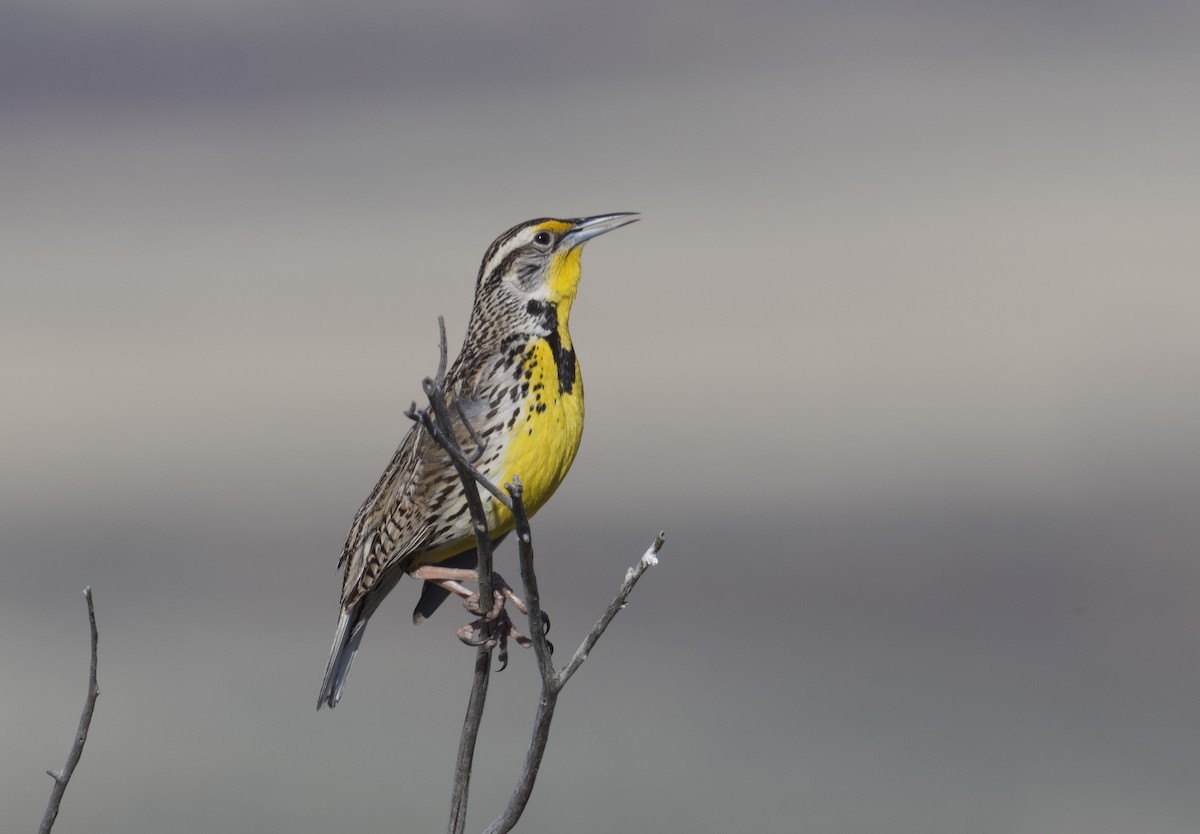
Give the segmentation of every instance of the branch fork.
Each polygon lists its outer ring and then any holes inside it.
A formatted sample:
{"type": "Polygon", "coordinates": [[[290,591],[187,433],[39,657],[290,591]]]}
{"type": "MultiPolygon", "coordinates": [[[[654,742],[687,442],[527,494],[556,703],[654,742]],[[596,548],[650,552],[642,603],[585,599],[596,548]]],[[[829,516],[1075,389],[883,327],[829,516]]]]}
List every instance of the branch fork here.
{"type": "Polygon", "coordinates": [[[476,447],[470,456],[456,442],[444,388],[447,354],[444,320],[439,316],[440,354],[436,377],[424,379],[422,386],[430,405],[419,410],[414,402],[405,415],[422,425],[450,457],[461,479],[472,520],[478,556],[478,592],[465,598],[468,610],[481,618],[460,630],[459,637],[477,648],[473,681],[459,744],[448,834],[464,834],[467,804],[475,748],[490,679],[490,654],[496,648],[501,670],[507,662],[506,639],[511,634],[520,645],[533,647],[542,683],[531,739],[520,777],[506,808],[485,828],[485,834],[505,834],[515,826],[528,803],[546,747],[549,730],[559,694],[586,659],[646,571],[658,563],[657,555],[666,541],[661,531],[636,565],[628,569],[618,593],[565,666],[556,669],[552,659],[553,645],[548,641],[549,619],[542,609],[534,563],[531,527],[523,501],[523,486],[517,477],[502,490],[474,467],[486,446],[456,403],[457,414],[476,447]],[[493,573],[492,544],[479,492],[481,486],[511,511],[518,545],[524,603],[493,573]],[[528,619],[528,638],[512,628],[504,603],[510,600],[528,619]],[[484,616],[480,600],[496,599],[494,608],[484,616]]]}

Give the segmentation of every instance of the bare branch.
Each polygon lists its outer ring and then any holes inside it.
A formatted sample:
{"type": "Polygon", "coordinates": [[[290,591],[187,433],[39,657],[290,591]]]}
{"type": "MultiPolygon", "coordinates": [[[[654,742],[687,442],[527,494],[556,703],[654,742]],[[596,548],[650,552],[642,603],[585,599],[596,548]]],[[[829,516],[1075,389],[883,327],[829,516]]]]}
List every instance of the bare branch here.
{"type": "Polygon", "coordinates": [[[477,470],[453,437],[449,412],[445,403],[444,393],[439,385],[433,380],[426,378],[422,384],[424,390],[432,405],[433,415],[428,410],[416,411],[414,406],[405,415],[422,424],[450,456],[461,476],[465,469],[472,481],[484,487],[507,508],[511,509],[511,500],[509,496],[477,470]]]}
{"type": "Polygon", "coordinates": [[[665,542],[665,532],[661,531],[636,565],[628,569],[623,584],[616,597],[589,633],[570,661],[558,674],[560,689],[571,678],[586,659],[594,646],[619,611],[626,607],[628,597],[646,570],[658,564],[657,555],[665,542]]]}
{"type": "Polygon", "coordinates": [[[472,686],[457,756],[452,794],[452,804],[448,827],[449,834],[462,834],[465,830],[470,781],[476,744],[490,681],[491,651],[486,642],[477,649],[472,686]]]}
{"type": "MultiPolygon", "coordinates": [[[[472,686],[458,750],[448,834],[464,834],[474,754],[490,681],[491,650],[499,643],[501,663],[506,662],[506,640],[509,632],[522,644],[534,647],[542,682],[532,735],[520,778],[506,808],[485,828],[485,834],[505,834],[517,824],[529,800],[547,744],[558,696],[622,607],[645,570],[656,564],[664,539],[661,532],[636,566],[629,568],[620,591],[566,666],[556,672],[552,658],[553,647],[546,638],[548,619],[542,610],[534,564],[531,529],[523,501],[523,486],[516,476],[503,492],[474,466],[486,443],[475,431],[458,401],[453,404],[475,447],[475,453],[469,458],[456,440],[445,388],[447,354],[444,322],[439,316],[440,358],[437,375],[422,382],[430,407],[418,411],[415,404],[405,414],[422,425],[449,456],[461,480],[472,521],[478,555],[479,612],[482,622],[472,686]],[[515,631],[501,632],[499,641],[493,638],[487,610],[493,599],[493,562],[489,530],[478,488],[482,486],[511,511],[520,554],[520,566],[531,636],[528,640],[515,631]]],[[[502,584],[507,596],[512,591],[502,584]]]]}
{"type": "Polygon", "coordinates": [[[521,775],[507,806],[484,830],[484,834],[506,834],[515,827],[529,801],[548,740],[549,729],[554,713],[558,695],[561,689],[543,687],[542,694],[539,700],[535,715],[533,732],[521,775]]]}
{"type": "MultiPolygon", "coordinates": [[[[493,565],[490,536],[477,485],[481,485],[511,510],[513,506],[512,499],[475,468],[455,439],[443,385],[446,360],[446,340],[443,320],[439,318],[441,360],[436,378],[423,380],[423,388],[431,406],[417,413],[415,405],[407,412],[410,418],[420,422],[450,457],[462,482],[475,533],[478,558],[477,565],[480,613],[485,612],[492,597],[492,581],[493,565]]],[[[462,834],[465,830],[473,759],[490,681],[491,652],[494,645],[485,625],[476,657],[473,679],[457,757],[448,830],[449,834],[462,834]]],[[[479,451],[483,443],[459,407],[459,416],[479,451]]],[[[528,532],[527,517],[523,522],[528,532]]]]}
{"type": "MultiPolygon", "coordinates": [[[[468,459],[472,465],[478,461],[486,450],[487,445],[487,441],[479,436],[474,429],[463,408],[461,401],[456,400],[454,404],[460,419],[475,445],[475,450],[468,459]]],[[[479,473],[475,474],[480,477],[479,473]]]]}
{"type": "Polygon", "coordinates": [[[55,823],[66,788],[81,757],[82,751],[87,739],[99,691],[97,680],[98,654],[98,634],[91,588],[87,587],[84,591],[88,609],[91,639],[91,657],[88,689],[75,738],[63,769],[57,772],[46,771],[55,781],[39,830],[39,834],[50,834],[55,823]]]}
{"type": "Polygon", "coordinates": [[[484,834],[507,834],[518,822],[530,798],[546,747],[558,697],[567,682],[587,658],[589,653],[619,611],[625,607],[629,595],[647,569],[657,564],[657,556],[666,538],[661,531],[637,565],[628,569],[624,582],[614,601],[589,633],[569,664],[557,673],[550,671],[548,648],[545,643],[544,621],[542,617],[533,569],[533,553],[518,483],[513,493],[514,503],[521,511],[519,516],[514,512],[519,536],[522,576],[526,584],[526,601],[529,608],[530,626],[542,673],[543,682],[530,743],[520,777],[508,804],[502,813],[484,830],[484,834]],[[538,649],[539,634],[543,648],[538,649]],[[547,662],[543,665],[543,649],[547,662]],[[523,519],[525,535],[521,534],[523,519]]]}
{"type": "MultiPolygon", "coordinates": [[[[450,414],[445,401],[444,383],[447,353],[444,320],[439,316],[440,358],[436,378],[423,380],[423,389],[430,401],[430,408],[416,414],[415,406],[409,411],[409,416],[420,421],[436,440],[449,454],[462,482],[475,536],[478,561],[480,613],[486,612],[492,603],[492,555],[490,534],[476,482],[488,482],[472,465],[455,442],[450,414]]],[[[462,834],[465,830],[467,806],[474,752],[490,679],[491,644],[485,640],[477,650],[473,683],[457,757],[449,827],[450,834],[462,834]]]]}
{"type": "Polygon", "coordinates": [[[486,520],[476,483],[484,484],[510,507],[512,503],[484,476],[468,461],[454,438],[452,423],[443,388],[447,350],[444,320],[439,316],[440,348],[440,358],[437,378],[423,380],[422,387],[430,402],[432,418],[427,410],[421,413],[422,422],[431,432],[436,440],[449,454],[463,484],[465,497],[472,520],[479,560],[481,606],[488,606],[491,602],[491,541],[486,520]]]}
{"type": "MultiPolygon", "coordinates": [[[[444,385],[447,360],[447,348],[444,321],[439,315],[440,350],[438,371],[434,378],[425,378],[422,383],[423,390],[430,402],[430,407],[418,411],[415,401],[405,413],[408,418],[421,424],[448,454],[461,477],[465,468],[471,480],[485,488],[505,506],[511,510],[511,498],[500,489],[474,467],[487,444],[476,432],[463,411],[461,404],[455,401],[455,407],[463,424],[476,446],[476,452],[469,458],[454,438],[451,415],[447,406],[444,385]]],[[[483,516],[476,516],[472,509],[472,518],[476,521],[483,516]]]]}
{"type": "Polygon", "coordinates": [[[520,777],[506,808],[485,828],[485,834],[504,834],[512,829],[519,820],[531,796],[548,740],[549,728],[552,721],[561,687],[553,666],[550,647],[545,636],[546,620],[540,606],[540,596],[533,564],[534,558],[530,525],[523,503],[523,488],[518,477],[507,488],[513,500],[514,529],[517,533],[522,581],[525,590],[531,636],[542,680],[541,693],[535,714],[533,732],[520,777]]]}
{"type": "Polygon", "coordinates": [[[530,523],[523,503],[523,487],[518,477],[514,477],[513,482],[506,487],[512,498],[514,522],[514,530],[517,535],[522,583],[525,591],[525,601],[528,608],[530,635],[544,685],[552,682],[555,676],[552,657],[552,647],[546,639],[548,619],[541,608],[539,590],[533,564],[534,558],[530,523]]]}
{"type": "Polygon", "coordinates": [[[439,363],[435,378],[436,383],[439,388],[443,385],[447,364],[448,355],[444,316],[438,315],[439,337],[439,363]]]}

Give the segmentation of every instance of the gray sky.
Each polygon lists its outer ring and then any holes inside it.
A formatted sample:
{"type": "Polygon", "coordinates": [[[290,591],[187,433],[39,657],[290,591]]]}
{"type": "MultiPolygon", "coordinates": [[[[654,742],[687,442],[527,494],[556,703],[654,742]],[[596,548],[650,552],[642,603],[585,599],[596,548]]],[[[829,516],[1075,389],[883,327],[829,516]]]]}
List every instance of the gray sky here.
{"type": "MultiPolygon", "coordinates": [[[[9,3],[0,14],[0,382],[8,393],[0,424],[0,807],[33,826],[74,727],[87,669],[83,585],[95,587],[103,651],[97,721],[58,830],[194,832],[424,829],[441,825],[472,656],[452,638],[463,616],[450,607],[419,629],[408,624],[414,588],[404,584],[375,619],[341,705],[332,715],[312,711],[337,611],[337,552],[352,516],[407,426],[402,414],[436,362],[436,315],[460,339],[479,258],[494,235],[526,217],[638,210],[644,221],[589,245],[572,328],[588,388],[588,428],[572,477],[534,523],[546,599],[563,651],[580,640],[656,530],[669,531],[663,558],[567,693],[524,831],[1190,832],[1200,823],[1194,776],[1200,763],[1200,589],[1197,186],[1196,9],[1193,3],[640,3],[590,4],[156,3],[9,3]]],[[[480,828],[509,790],[532,713],[533,659],[519,656],[493,687],[471,828],[480,828]]]]}

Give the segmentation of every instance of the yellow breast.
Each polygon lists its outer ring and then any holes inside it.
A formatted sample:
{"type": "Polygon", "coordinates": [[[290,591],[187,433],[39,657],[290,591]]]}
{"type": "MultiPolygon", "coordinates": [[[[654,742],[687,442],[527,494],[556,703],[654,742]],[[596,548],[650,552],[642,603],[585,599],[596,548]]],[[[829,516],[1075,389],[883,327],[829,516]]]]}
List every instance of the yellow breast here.
{"type": "MultiPolygon", "coordinates": [[[[582,435],[584,415],[584,399],[581,375],[571,353],[572,372],[562,382],[553,351],[546,341],[538,340],[524,353],[524,375],[529,386],[523,397],[521,413],[512,429],[513,433],[507,445],[500,484],[510,483],[515,475],[519,477],[524,489],[524,502],[530,516],[547,501],[564,479],[577,453],[582,435]]],[[[503,529],[511,526],[511,515],[498,506],[499,516],[496,520],[503,529]]]]}

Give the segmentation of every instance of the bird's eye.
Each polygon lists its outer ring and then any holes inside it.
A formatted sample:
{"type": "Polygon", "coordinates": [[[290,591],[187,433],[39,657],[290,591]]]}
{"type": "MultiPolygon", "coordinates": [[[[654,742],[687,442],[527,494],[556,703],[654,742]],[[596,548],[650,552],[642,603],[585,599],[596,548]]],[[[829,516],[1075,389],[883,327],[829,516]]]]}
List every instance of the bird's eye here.
{"type": "Polygon", "coordinates": [[[543,231],[534,236],[534,242],[540,246],[546,246],[551,243],[552,237],[550,233],[545,231],[543,231]]]}

